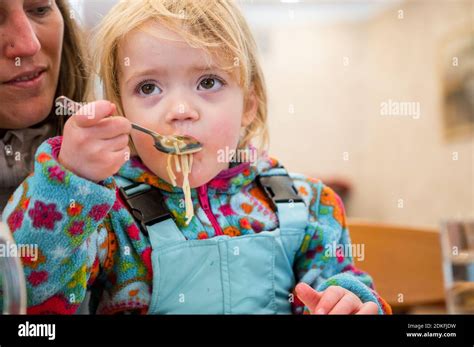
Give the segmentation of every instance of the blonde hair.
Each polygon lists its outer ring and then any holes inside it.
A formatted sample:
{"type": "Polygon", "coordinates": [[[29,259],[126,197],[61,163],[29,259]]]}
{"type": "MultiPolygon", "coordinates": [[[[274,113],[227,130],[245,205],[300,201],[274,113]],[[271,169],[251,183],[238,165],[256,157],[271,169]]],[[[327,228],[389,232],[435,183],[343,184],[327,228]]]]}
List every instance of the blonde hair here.
{"type": "Polygon", "coordinates": [[[116,104],[119,115],[124,115],[119,88],[120,63],[118,59],[118,47],[127,34],[134,30],[139,29],[150,21],[157,21],[161,24],[181,35],[186,42],[193,47],[201,48],[210,53],[217,54],[231,64],[223,68],[227,70],[234,70],[238,68],[239,84],[245,93],[244,101],[247,102],[249,93],[253,90],[257,100],[257,109],[256,116],[253,120],[244,130],[239,143],[239,148],[245,148],[255,139],[259,140],[256,146],[261,152],[267,149],[269,140],[267,122],[267,94],[262,71],[257,58],[257,48],[249,27],[234,1],[222,0],[140,0],[126,1],[122,0],[112,8],[102,21],[95,35],[95,63],[98,69],[98,73],[103,82],[105,98],[116,104]]]}

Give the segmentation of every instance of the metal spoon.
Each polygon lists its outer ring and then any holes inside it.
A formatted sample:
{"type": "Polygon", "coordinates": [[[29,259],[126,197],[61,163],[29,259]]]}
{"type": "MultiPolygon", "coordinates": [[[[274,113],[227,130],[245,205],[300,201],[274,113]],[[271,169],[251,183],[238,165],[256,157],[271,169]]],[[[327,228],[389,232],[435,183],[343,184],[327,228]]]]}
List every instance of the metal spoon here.
{"type": "MultiPolygon", "coordinates": [[[[163,135],[134,123],[131,122],[132,128],[145,133],[153,137],[155,149],[168,154],[191,154],[199,151],[202,149],[202,145],[197,140],[190,136],[172,135],[163,135]]],[[[67,112],[67,115],[72,115],[80,109],[82,105],[64,96],[61,96],[55,99],[55,105],[60,107],[67,112]]]]}

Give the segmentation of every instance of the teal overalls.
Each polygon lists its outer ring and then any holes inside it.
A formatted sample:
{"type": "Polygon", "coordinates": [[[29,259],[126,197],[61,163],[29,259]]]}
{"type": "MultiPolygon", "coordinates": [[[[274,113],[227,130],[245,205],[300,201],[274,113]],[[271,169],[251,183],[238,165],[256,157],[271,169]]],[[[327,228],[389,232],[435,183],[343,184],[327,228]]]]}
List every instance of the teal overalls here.
{"type": "Polygon", "coordinates": [[[308,210],[302,199],[298,195],[287,172],[282,166],[270,170],[258,176],[257,181],[274,203],[279,221],[279,229],[235,237],[224,235],[202,240],[186,240],[166,208],[159,190],[146,184],[132,183],[122,178],[116,180],[131,212],[149,237],[152,248],[153,288],[148,314],[291,314],[291,294],[295,284],[293,266],[295,255],[302,242],[308,219],[308,210]]]}

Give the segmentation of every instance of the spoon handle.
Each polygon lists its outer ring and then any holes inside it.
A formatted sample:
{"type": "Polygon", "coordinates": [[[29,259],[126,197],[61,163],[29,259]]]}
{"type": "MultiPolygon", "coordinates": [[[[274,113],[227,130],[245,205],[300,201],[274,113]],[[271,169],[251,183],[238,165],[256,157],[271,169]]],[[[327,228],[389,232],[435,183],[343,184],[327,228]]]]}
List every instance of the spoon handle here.
{"type": "MultiPolygon", "coordinates": [[[[81,105],[78,103],[64,96],[59,96],[61,97],[56,98],[55,103],[56,105],[61,107],[67,111],[70,112],[76,112],[80,109],[81,105]]],[[[157,138],[161,139],[163,136],[147,128],[141,126],[137,124],[131,122],[132,128],[143,132],[148,134],[152,136],[156,139],[157,138]]]]}
{"type": "Polygon", "coordinates": [[[132,122],[131,124],[134,129],[141,131],[150,135],[154,137],[155,138],[162,138],[162,135],[159,134],[147,128],[141,126],[132,122]]]}

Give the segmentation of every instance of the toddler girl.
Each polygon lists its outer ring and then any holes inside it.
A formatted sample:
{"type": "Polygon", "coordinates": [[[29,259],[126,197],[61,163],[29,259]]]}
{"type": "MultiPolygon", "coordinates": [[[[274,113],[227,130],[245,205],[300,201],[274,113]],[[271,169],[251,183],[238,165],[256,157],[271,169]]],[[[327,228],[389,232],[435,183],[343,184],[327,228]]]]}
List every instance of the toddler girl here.
{"type": "Polygon", "coordinates": [[[288,173],[278,161],[266,155],[267,133],[267,102],[264,81],[251,32],[236,6],[232,1],[158,0],[121,1],[105,17],[98,31],[96,53],[106,99],[87,105],[71,117],[66,124],[63,137],[48,139],[37,151],[34,171],[14,193],[3,215],[18,243],[39,244],[38,259],[23,258],[28,290],[28,313],[74,313],[85,299],[87,290],[91,291],[91,311],[103,314],[126,313],[191,313],[238,314],[313,313],[320,314],[390,313],[390,307],[374,291],[371,278],[354,267],[351,255],[342,252],[350,242],[343,206],[339,197],[319,180],[288,173]],[[191,156],[172,158],[156,150],[152,136],[131,129],[131,121],[162,134],[192,136],[202,144],[202,149],[191,156]],[[183,166],[188,165],[191,172],[187,176],[183,166]]]}

